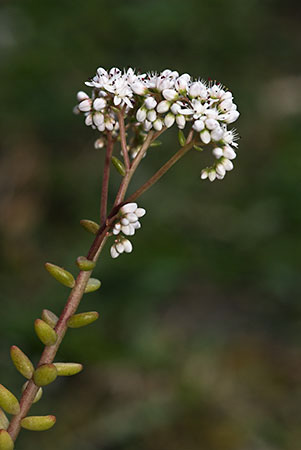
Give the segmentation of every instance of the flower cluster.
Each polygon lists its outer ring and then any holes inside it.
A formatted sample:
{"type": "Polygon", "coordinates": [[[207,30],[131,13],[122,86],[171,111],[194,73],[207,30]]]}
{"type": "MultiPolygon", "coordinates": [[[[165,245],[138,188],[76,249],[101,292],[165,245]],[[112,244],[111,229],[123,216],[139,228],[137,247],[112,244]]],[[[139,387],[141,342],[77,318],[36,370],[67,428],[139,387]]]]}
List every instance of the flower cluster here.
{"type": "MultiPolygon", "coordinates": [[[[225,88],[219,83],[193,79],[187,72],[181,75],[176,71],[167,69],[159,73],[136,73],[132,68],[122,71],[116,67],[108,71],[98,67],[96,75],[85,84],[93,89],[91,97],[83,91],[77,92],[78,103],[75,111],[84,113],[86,125],[103,132],[109,131],[117,136],[119,128],[118,117],[118,111],[122,110],[129,121],[128,128],[133,127],[142,135],[152,130],[160,131],[171,127],[175,124],[181,131],[189,126],[199,138],[199,144],[210,146],[216,161],[212,166],[202,171],[201,178],[211,180],[224,178],[226,172],[234,168],[231,160],[235,158],[237,145],[237,134],[226,127],[238,119],[239,115],[232,93],[225,88]]],[[[104,141],[98,140],[98,146],[102,146],[104,141]]],[[[132,156],[137,153],[137,147],[133,149],[132,156]]]]}
{"type": "Polygon", "coordinates": [[[113,258],[117,258],[122,252],[129,253],[132,251],[132,243],[123,235],[130,236],[134,235],[137,229],[141,228],[141,225],[139,221],[139,218],[143,217],[146,213],[145,209],[138,207],[137,203],[127,203],[121,207],[118,213],[118,217],[114,224],[112,231],[113,235],[117,236],[113,245],[112,246],[110,251],[113,258]]]}

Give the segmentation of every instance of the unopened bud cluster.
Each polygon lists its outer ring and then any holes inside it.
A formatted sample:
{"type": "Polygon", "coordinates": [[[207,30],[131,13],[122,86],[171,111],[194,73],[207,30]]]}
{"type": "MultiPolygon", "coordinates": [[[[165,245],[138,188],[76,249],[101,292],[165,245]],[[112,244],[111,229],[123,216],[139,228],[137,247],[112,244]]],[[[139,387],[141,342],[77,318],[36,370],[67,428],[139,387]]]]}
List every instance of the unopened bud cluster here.
{"type": "MultiPolygon", "coordinates": [[[[216,161],[212,166],[203,170],[201,176],[202,180],[207,178],[211,181],[223,178],[228,170],[232,170],[233,166],[231,161],[236,155],[234,150],[237,146],[237,134],[226,127],[238,119],[239,115],[232,93],[217,82],[207,82],[192,78],[189,74],[185,73],[181,75],[176,71],[167,69],[159,73],[137,73],[131,68],[125,71],[115,68],[108,71],[100,67],[94,77],[85,83],[89,87],[93,88],[91,96],[81,90],[77,95],[78,103],[74,111],[84,113],[86,125],[99,130],[104,135],[95,142],[98,149],[105,145],[105,132],[109,131],[118,136],[119,127],[118,118],[118,113],[122,108],[130,127],[134,128],[141,141],[149,130],[161,131],[171,127],[175,124],[180,130],[191,128],[197,133],[201,145],[210,146],[216,161]]],[[[130,150],[133,158],[141,146],[138,141],[136,146],[130,150]]]]}
{"type": "Polygon", "coordinates": [[[120,254],[124,253],[128,253],[132,252],[133,247],[130,241],[123,235],[130,236],[134,235],[137,229],[141,228],[141,224],[139,220],[142,217],[146,214],[145,208],[139,208],[137,203],[127,203],[121,207],[118,213],[118,217],[114,224],[112,231],[113,235],[117,236],[114,243],[111,248],[111,254],[112,258],[117,258],[120,254]]]}

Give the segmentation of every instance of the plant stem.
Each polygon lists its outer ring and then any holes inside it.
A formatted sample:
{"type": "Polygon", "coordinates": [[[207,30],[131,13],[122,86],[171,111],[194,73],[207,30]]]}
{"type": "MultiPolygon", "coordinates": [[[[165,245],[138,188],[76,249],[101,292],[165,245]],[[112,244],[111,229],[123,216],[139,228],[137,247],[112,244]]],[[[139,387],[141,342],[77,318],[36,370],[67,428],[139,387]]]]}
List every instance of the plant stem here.
{"type": "Polygon", "coordinates": [[[134,201],[139,197],[157,182],[171,167],[191,149],[194,143],[191,139],[188,143],[178,150],[157,172],[145,183],[136,191],[130,196],[126,199],[126,203],[134,201]]]}
{"type": "MultiPolygon", "coordinates": [[[[64,309],[55,328],[58,337],[57,341],[54,345],[45,347],[37,367],[46,364],[52,363],[68,328],[67,323],[68,320],[76,311],[84,294],[85,288],[91,275],[92,271],[80,271],[76,279],[75,285],[69,296],[64,309]]],[[[21,428],[21,420],[28,415],[27,414],[31,407],[39,387],[35,385],[31,379],[22,395],[20,402],[20,413],[14,416],[11,420],[8,431],[14,441],[16,440],[21,428]]],[[[88,256],[91,255],[90,259],[96,262],[105,243],[108,236],[108,231],[110,227],[110,223],[101,228],[90,249],[88,256]]]]}
{"type": "Polygon", "coordinates": [[[124,119],[124,107],[118,114],[119,128],[121,144],[126,171],[128,172],[130,168],[130,163],[127,146],[124,119]]]}
{"type": "Polygon", "coordinates": [[[113,149],[113,143],[112,136],[111,132],[107,132],[107,144],[106,155],[104,165],[103,179],[102,186],[101,198],[100,219],[100,223],[101,225],[105,223],[105,221],[107,214],[108,189],[109,188],[110,168],[111,160],[113,149]]]}
{"type": "Polygon", "coordinates": [[[130,169],[125,175],[121,184],[115,200],[114,206],[117,207],[123,200],[127,189],[132,177],[140,162],[152,141],[155,135],[153,131],[150,131],[147,136],[139,152],[133,161],[130,169]]]}

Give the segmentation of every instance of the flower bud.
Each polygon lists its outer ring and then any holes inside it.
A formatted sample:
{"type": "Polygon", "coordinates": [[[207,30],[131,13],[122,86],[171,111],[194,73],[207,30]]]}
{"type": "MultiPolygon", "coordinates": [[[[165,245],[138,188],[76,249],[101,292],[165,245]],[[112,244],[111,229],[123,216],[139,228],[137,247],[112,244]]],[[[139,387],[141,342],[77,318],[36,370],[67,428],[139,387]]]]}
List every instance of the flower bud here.
{"type": "Polygon", "coordinates": [[[92,101],[89,97],[88,99],[85,99],[79,103],[78,108],[80,111],[84,112],[88,112],[91,110],[92,102],[92,101]]]}
{"type": "Polygon", "coordinates": [[[104,124],[104,116],[101,112],[97,112],[93,114],[93,121],[96,127],[99,127],[104,124]]]}
{"type": "Polygon", "coordinates": [[[112,159],[111,159],[114,166],[119,173],[120,175],[125,176],[126,174],[126,170],[124,165],[117,157],[113,156],[112,155],[112,159]]]}
{"type": "Polygon", "coordinates": [[[138,122],[143,122],[146,118],[146,113],[147,113],[146,109],[142,107],[138,109],[136,114],[136,118],[138,122]]]}
{"type": "Polygon", "coordinates": [[[99,289],[101,285],[101,281],[97,279],[93,278],[90,278],[88,281],[87,285],[84,292],[87,293],[93,292],[99,289]]]}
{"type": "Polygon", "coordinates": [[[175,121],[175,117],[172,113],[168,113],[165,117],[164,119],[164,123],[167,128],[169,128],[173,125],[175,121]]]}
{"type": "MultiPolygon", "coordinates": [[[[34,404],[38,402],[41,398],[43,394],[43,391],[41,387],[38,390],[36,395],[33,401],[34,404]]],[[[27,386],[29,382],[28,380],[22,387],[22,393],[23,393],[27,386]]]]}
{"type": "Polygon", "coordinates": [[[74,287],[75,282],[74,278],[72,274],[66,270],[58,266],[51,263],[46,263],[45,266],[46,270],[58,281],[65,286],[72,288],[74,287]]]}
{"type": "Polygon", "coordinates": [[[145,107],[149,110],[151,110],[155,108],[157,104],[156,100],[152,97],[148,97],[147,99],[146,97],[145,103],[144,101],[145,107]]]}
{"type": "Polygon", "coordinates": [[[176,122],[179,129],[184,129],[186,122],[186,120],[184,116],[180,114],[177,114],[176,118],[176,122]]]}
{"type": "Polygon", "coordinates": [[[153,109],[154,110],[149,110],[147,114],[147,120],[151,122],[154,122],[156,120],[157,116],[157,114],[155,110],[153,109]]]}
{"type": "Polygon", "coordinates": [[[80,372],[81,372],[83,368],[82,364],[76,363],[54,363],[55,368],[56,366],[58,376],[70,376],[75,375],[80,372]]]}
{"type": "Polygon", "coordinates": [[[208,144],[211,140],[211,136],[208,130],[204,129],[206,130],[204,130],[200,133],[200,137],[202,141],[204,144],[208,144]]]}
{"type": "Polygon", "coordinates": [[[172,89],[164,89],[162,93],[162,94],[165,99],[165,100],[170,101],[176,100],[178,98],[178,94],[176,90],[172,89]]]}
{"type": "Polygon", "coordinates": [[[11,437],[9,433],[5,430],[3,429],[1,430],[0,431],[0,450],[13,450],[14,448],[14,442],[11,437]]]}
{"type": "Polygon", "coordinates": [[[96,265],[96,263],[95,262],[90,260],[83,256],[79,256],[76,261],[77,264],[81,271],[90,271],[94,269],[96,265]]]}
{"type": "Polygon", "coordinates": [[[121,215],[122,214],[132,213],[135,212],[138,207],[137,203],[131,202],[133,203],[128,203],[122,206],[119,211],[120,211],[121,215]]]}
{"type": "Polygon", "coordinates": [[[53,345],[56,343],[57,339],[57,335],[54,329],[43,320],[39,319],[35,319],[34,325],[35,331],[38,337],[44,345],[48,346],[53,345]]]}
{"type": "Polygon", "coordinates": [[[209,118],[205,122],[206,128],[209,130],[213,130],[219,125],[217,121],[217,120],[209,118]]]}
{"type": "Polygon", "coordinates": [[[12,346],[10,350],[10,352],[11,358],[16,368],[25,378],[30,379],[31,379],[34,371],[34,369],[33,365],[27,356],[16,346],[12,346]]]}
{"type": "Polygon", "coordinates": [[[228,145],[226,145],[223,149],[223,155],[227,158],[231,160],[231,159],[235,159],[236,158],[236,154],[234,150],[228,145]]]}
{"type": "Polygon", "coordinates": [[[224,134],[224,130],[219,126],[217,126],[216,128],[211,131],[211,136],[212,140],[217,141],[221,140],[224,134]]]}
{"type": "Polygon", "coordinates": [[[95,235],[96,235],[100,227],[97,223],[91,220],[83,219],[80,222],[80,223],[84,229],[89,232],[95,235]]]}
{"type": "Polygon", "coordinates": [[[17,415],[20,411],[20,408],[19,403],[16,397],[7,389],[1,384],[0,385],[0,406],[3,410],[9,414],[17,415]]]}
{"type": "Polygon", "coordinates": [[[91,311],[89,312],[79,313],[72,316],[68,319],[67,324],[69,328],[79,328],[90,324],[97,320],[99,317],[99,313],[95,311],[91,311]]]}
{"type": "Polygon", "coordinates": [[[162,100],[158,105],[157,108],[157,112],[160,114],[164,113],[168,111],[170,107],[170,102],[166,100],[162,100]]]}
{"type": "MultiPolygon", "coordinates": [[[[6,415],[2,409],[0,407],[0,429],[4,429],[5,430],[7,429],[9,425],[9,421],[6,415]]],[[[0,448],[1,450],[1,446],[0,448]]]]}
{"type": "Polygon", "coordinates": [[[212,152],[215,157],[218,158],[222,157],[223,155],[223,149],[219,147],[215,147],[217,148],[214,148],[212,152]]]}
{"type": "Polygon", "coordinates": [[[195,131],[199,132],[203,130],[205,126],[203,120],[202,120],[199,119],[194,122],[192,127],[195,131]]]}
{"type": "Polygon", "coordinates": [[[94,110],[99,111],[105,108],[106,107],[106,103],[107,103],[105,99],[103,98],[96,98],[93,103],[93,106],[94,110]]]}
{"type": "Polygon", "coordinates": [[[87,95],[84,91],[79,91],[77,94],[77,100],[80,102],[84,100],[89,99],[88,93],[87,95]]]}
{"type": "Polygon", "coordinates": [[[153,128],[157,131],[161,131],[163,127],[163,121],[159,118],[153,122],[153,128]]]}
{"type": "Polygon", "coordinates": [[[49,384],[53,382],[57,377],[57,370],[54,364],[45,364],[40,366],[36,369],[34,373],[33,378],[34,383],[38,386],[44,386],[49,384]]]}
{"type": "Polygon", "coordinates": [[[186,143],[186,139],[184,134],[182,130],[179,130],[178,133],[178,139],[181,147],[183,147],[186,143]]]}
{"type": "Polygon", "coordinates": [[[45,309],[42,312],[41,316],[43,321],[47,323],[51,328],[55,328],[56,325],[59,319],[52,311],[45,309]]]}
{"type": "Polygon", "coordinates": [[[28,430],[35,431],[45,431],[53,427],[56,422],[56,417],[52,415],[49,415],[45,416],[28,416],[22,419],[21,422],[21,427],[28,430]]]}

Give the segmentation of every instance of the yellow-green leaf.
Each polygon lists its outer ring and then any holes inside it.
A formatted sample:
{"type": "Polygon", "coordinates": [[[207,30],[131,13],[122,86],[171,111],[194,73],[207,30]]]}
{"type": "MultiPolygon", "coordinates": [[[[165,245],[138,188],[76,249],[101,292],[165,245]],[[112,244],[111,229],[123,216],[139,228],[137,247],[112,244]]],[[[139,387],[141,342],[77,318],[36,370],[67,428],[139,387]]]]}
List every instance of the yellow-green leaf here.
{"type": "Polygon", "coordinates": [[[53,427],[56,422],[56,417],[52,415],[48,415],[46,416],[28,416],[24,418],[21,420],[21,424],[22,428],[33,431],[44,431],[49,429],[53,427]]]}
{"type": "Polygon", "coordinates": [[[16,346],[12,346],[10,350],[10,352],[11,358],[16,368],[25,378],[30,379],[31,379],[34,371],[34,369],[33,365],[27,356],[16,346]]]}
{"type": "Polygon", "coordinates": [[[99,313],[95,311],[89,311],[91,312],[87,312],[76,314],[70,317],[67,322],[68,327],[73,328],[79,328],[90,324],[97,320],[99,317],[99,313]]]}
{"type": "Polygon", "coordinates": [[[6,412],[10,414],[17,415],[20,411],[20,406],[18,401],[16,397],[7,389],[1,384],[0,385],[0,407],[6,412]]]}
{"type": "Polygon", "coordinates": [[[101,285],[101,281],[97,279],[93,278],[90,278],[88,282],[84,292],[87,293],[93,292],[99,289],[101,285]]]}
{"type": "Polygon", "coordinates": [[[95,262],[90,260],[83,256],[79,256],[76,262],[81,271],[90,271],[94,269],[96,264],[95,262]]]}
{"type": "Polygon", "coordinates": [[[57,377],[57,370],[54,364],[44,364],[37,368],[34,373],[33,377],[34,383],[38,386],[44,386],[49,384],[53,382],[57,377]]]}
{"type": "Polygon", "coordinates": [[[58,266],[51,263],[46,263],[45,266],[46,270],[58,281],[65,286],[70,287],[68,288],[73,288],[75,284],[75,280],[72,274],[66,270],[58,266]]]}
{"type": "Polygon", "coordinates": [[[0,429],[0,450],[13,450],[14,448],[14,443],[10,435],[6,430],[2,429],[1,431],[0,429]]]}
{"type": "Polygon", "coordinates": [[[47,324],[53,328],[55,327],[59,319],[52,311],[45,309],[42,312],[42,318],[47,324]]]}
{"type": "Polygon", "coordinates": [[[34,323],[35,332],[43,344],[47,346],[53,345],[56,343],[57,339],[57,334],[53,328],[44,321],[40,319],[36,319],[34,323]]]}
{"type": "Polygon", "coordinates": [[[80,372],[81,372],[83,368],[82,364],[76,363],[63,363],[59,362],[54,364],[57,370],[58,376],[70,376],[75,375],[80,372]]]}
{"type": "Polygon", "coordinates": [[[84,219],[80,221],[80,223],[86,231],[87,231],[95,235],[96,235],[100,227],[97,223],[91,220],[84,219]]]}

